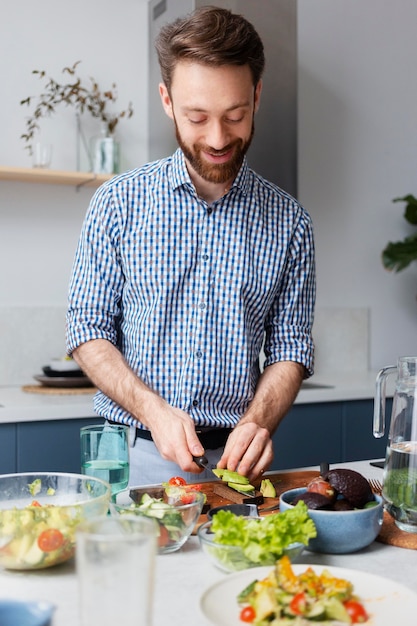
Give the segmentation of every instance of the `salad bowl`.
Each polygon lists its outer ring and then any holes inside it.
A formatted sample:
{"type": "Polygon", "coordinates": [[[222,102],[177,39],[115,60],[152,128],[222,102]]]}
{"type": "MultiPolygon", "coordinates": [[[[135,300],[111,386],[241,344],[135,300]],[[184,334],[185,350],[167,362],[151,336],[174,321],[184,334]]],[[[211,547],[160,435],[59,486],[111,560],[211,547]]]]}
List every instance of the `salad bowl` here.
{"type": "Polygon", "coordinates": [[[33,570],[47,568],[68,560],[74,555],[76,543],[75,531],[79,523],[91,517],[107,514],[111,493],[109,484],[99,479],[83,475],[67,473],[29,473],[0,475],[0,567],[16,570],[33,570]]]}
{"type": "Polygon", "coordinates": [[[127,489],[114,494],[110,503],[110,510],[113,515],[140,515],[154,519],[157,536],[158,553],[163,554],[177,551],[184,545],[192,533],[204,506],[205,498],[204,493],[189,491],[185,494],[179,489],[164,489],[158,487],[138,490],[127,489]]]}
{"type": "Polygon", "coordinates": [[[229,511],[220,511],[209,521],[200,526],[197,533],[202,550],[215,566],[226,572],[234,572],[245,569],[267,565],[274,565],[279,558],[286,555],[294,562],[298,560],[309,541],[316,533],[314,525],[308,516],[307,509],[303,502],[297,508],[284,515],[280,513],[271,514],[264,517],[244,516],[236,515],[229,511]]]}

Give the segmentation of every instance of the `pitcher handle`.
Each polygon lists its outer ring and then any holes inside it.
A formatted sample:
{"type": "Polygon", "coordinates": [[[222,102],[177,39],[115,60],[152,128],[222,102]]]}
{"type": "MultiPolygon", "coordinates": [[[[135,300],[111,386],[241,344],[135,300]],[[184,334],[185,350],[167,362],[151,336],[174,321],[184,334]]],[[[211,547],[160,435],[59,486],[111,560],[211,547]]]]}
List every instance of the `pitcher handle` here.
{"type": "Polygon", "coordinates": [[[380,370],[376,379],[376,390],[374,404],[373,429],[373,434],[375,438],[380,438],[384,436],[385,429],[386,397],[386,380],[388,375],[397,371],[397,366],[389,366],[380,370]]]}

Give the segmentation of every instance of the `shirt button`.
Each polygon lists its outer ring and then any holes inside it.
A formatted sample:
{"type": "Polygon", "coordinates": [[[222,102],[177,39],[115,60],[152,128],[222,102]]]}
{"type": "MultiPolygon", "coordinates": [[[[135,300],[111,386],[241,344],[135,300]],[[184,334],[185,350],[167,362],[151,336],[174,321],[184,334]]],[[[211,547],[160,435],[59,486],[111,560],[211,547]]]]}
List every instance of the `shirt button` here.
{"type": "Polygon", "coordinates": [[[207,210],[207,214],[210,215],[212,214],[213,210],[211,207],[208,207],[207,210]]]}
{"type": "Polygon", "coordinates": [[[204,261],[207,261],[209,259],[209,255],[208,254],[204,254],[202,257],[204,261]]]}
{"type": "Polygon", "coordinates": [[[201,350],[197,350],[199,351],[196,351],[196,356],[197,358],[201,358],[203,355],[203,354],[201,350]]]}
{"type": "Polygon", "coordinates": [[[199,405],[199,401],[195,399],[196,400],[193,400],[192,404],[195,408],[196,407],[199,405]]]}
{"type": "Polygon", "coordinates": [[[202,311],[203,310],[206,308],[206,304],[204,303],[200,303],[199,307],[202,311]]]}

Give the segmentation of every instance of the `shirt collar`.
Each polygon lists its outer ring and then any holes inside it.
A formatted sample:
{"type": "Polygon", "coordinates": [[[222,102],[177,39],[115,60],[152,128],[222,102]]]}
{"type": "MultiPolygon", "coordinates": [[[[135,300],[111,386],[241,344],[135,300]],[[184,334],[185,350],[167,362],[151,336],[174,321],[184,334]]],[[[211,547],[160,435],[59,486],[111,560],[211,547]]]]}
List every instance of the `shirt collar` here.
{"type": "MultiPolygon", "coordinates": [[[[187,169],[184,154],[180,148],[178,148],[172,157],[172,167],[169,172],[169,178],[172,188],[175,189],[181,186],[193,185],[187,169]]],[[[245,195],[248,193],[249,181],[249,167],[245,156],[244,160],[231,188],[235,188],[238,187],[245,195]]]]}

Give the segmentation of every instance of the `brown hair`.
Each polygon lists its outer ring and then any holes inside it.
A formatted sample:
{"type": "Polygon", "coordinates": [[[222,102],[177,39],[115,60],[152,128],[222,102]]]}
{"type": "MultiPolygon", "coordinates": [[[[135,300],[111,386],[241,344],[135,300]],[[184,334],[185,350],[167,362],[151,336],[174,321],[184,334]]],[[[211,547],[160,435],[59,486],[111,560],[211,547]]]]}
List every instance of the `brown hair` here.
{"type": "Polygon", "coordinates": [[[182,60],[186,60],[211,66],[232,65],[248,65],[251,70],[254,86],[259,82],[265,66],[264,47],[261,39],[252,24],[247,21],[243,16],[235,14],[228,10],[211,6],[205,6],[164,26],[157,37],[155,43],[163,81],[170,93],[173,73],[177,63],[182,60]]]}

